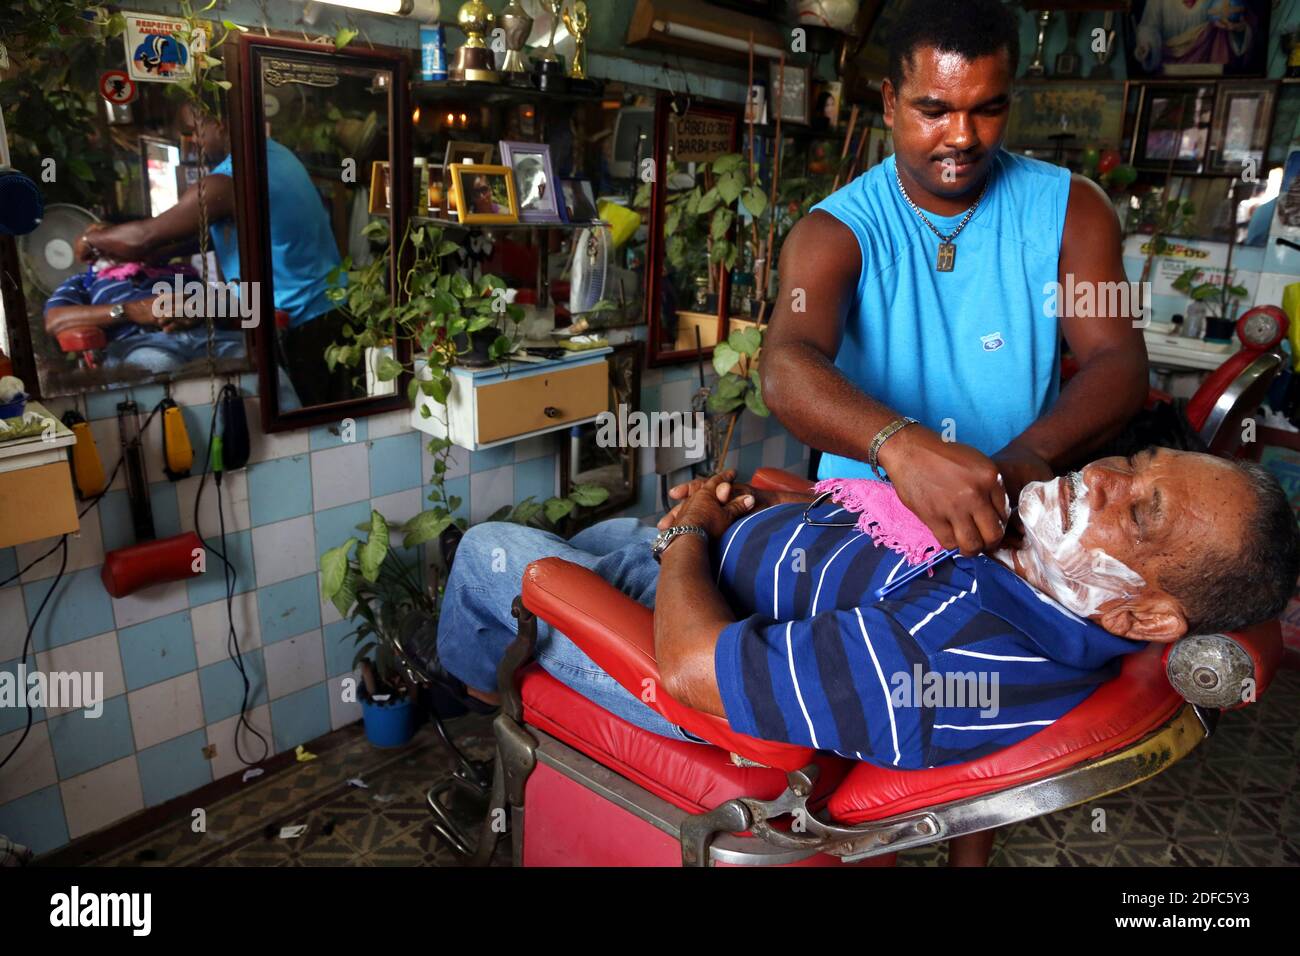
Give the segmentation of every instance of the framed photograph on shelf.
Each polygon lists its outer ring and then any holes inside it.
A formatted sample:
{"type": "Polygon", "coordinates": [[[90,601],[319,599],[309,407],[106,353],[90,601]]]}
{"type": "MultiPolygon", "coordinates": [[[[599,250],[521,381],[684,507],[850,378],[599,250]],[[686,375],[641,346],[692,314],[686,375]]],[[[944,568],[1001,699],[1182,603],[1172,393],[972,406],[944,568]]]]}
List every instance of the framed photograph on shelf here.
{"type": "Polygon", "coordinates": [[[451,164],[474,165],[491,165],[495,149],[493,144],[451,140],[446,146],[443,164],[443,185],[444,203],[447,207],[446,218],[456,218],[456,209],[450,173],[451,164]]]}
{"type": "Polygon", "coordinates": [[[388,161],[372,161],[368,211],[370,215],[388,215],[390,211],[390,170],[388,161]]]}
{"type": "Polygon", "coordinates": [[[769,110],[769,120],[775,122],[778,108],[777,101],[779,95],[780,99],[779,109],[782,121],[807,125],[810,119],[810,71],[808,67],[795,66],[788,63],[784,64],[784,72],[779,62],[773,60],[770,65],[769,96],[772,104],[769,110]]]}
{"type": "Polygon", "coordinates": [[[512,169],[518,200],[519,221],[530,223],[552,223],[564,221],[560,206],[560,196],[556,188],[557,182],[554,172],[548,144],[502,141],[500,145],[502,164],[512,169]]]}
{"type": "Polygon", "coordinates": [[[519,222],[518,203],[513,174],[508,166],[476,165],[453,163],[450,167],[452,189],[461,222],[467,224],[502,224],[519,222]]]}
{"type": "Polygon", "coordinates": [[[1271,1],[1264,0],[1132,0],[1124,33],[1129,78],[1160,77],[1168,78],[1181,77],[1266,76],[1270,39],[1271,1]]]}
{"type": "Polygon", "coordinates": [[[1211,135],[1208,171],[1237,176],[1250,169],[1257,177],[1262,176],[1277,95],[1276,82],[1221,82],[1218,87],[1211,135]]]}
{"type": "Polygon", "coordinates": [[[1183,85],[1144,84],[1139,91],[1138,121],[1131,152],[1131,161],[1135,167],[1154,170],[1194,173],[1203,172],[1208,156],[1210,129],[1214,111],[1216,87],[1213,83],[1183,85]]]}
{"type": "Polygon", "coordinates": [[[1122,137],[1125,100],[1125,83],[1121,82],[1088,81],[1082,82],[1054,81],[1048,84],[1021,83],[1014,87],[1006,141],[1011,148],[1053,147],[1064,138],[1067,146],[1109,148],[1118,148],[1122,137]]]}
{"type": "Polygon", "coordinates": [[[599,217],[592,187],[590,181],[581,179],[563,179],[562,190],[565,202],[565,212],[568,222],[577,223],[598,221],[599,217]]]}

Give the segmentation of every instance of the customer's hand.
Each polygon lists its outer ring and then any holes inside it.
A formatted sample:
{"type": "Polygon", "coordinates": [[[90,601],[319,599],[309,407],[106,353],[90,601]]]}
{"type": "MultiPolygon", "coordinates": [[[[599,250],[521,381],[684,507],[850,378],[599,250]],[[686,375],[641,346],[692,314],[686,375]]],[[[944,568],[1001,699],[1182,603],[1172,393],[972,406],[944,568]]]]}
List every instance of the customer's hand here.
{"type": "MultiPolygon", "coordinates": [[[[756,488],[748,483],[729,481],[718,485],[719,502],[726,503],[732,496],[743,495],[753,496],[755,503],[751,510],[760,510],[779,504],[795,502],[805,504],[813,500],[810,494],[756,488]]],[[[668,511],[659,521],[657,526],[660,531],[676,524],[678,515],[687,500],[704,486],[709,479],[697,478],[687,482],[679,484],[668,490],[669,499],[681,502],[668,511]]]]}
{"type": "Polygon", "coordinates": [[[878,456],[904,505],[922,520],[945,549],[959,548],[962,554],[970,556],[993,547],[1003,538],[1008,517],[1007,497],[995,462],[974,448],[954,442],[946,442],[933,432],[918,424],[903,429],[884,443],[878,456]]]}
{"type": "Polygon", "coordinates": [[[131,301],[124,304],[125,319],[141,326],[159,327],[165,321],[164,314],[158,305],[159,297],[151,297],[131,301]]]}
{"type": "Polygon", "coordinates": [[[732,483],[735,477],[735,470],[727,470],[704,481],[696,491],[681,505],[674,510],[678,517],[669,526],[688,525],[703,527],[713,541],[719,539],[735,520],[752,511],[755,505],[755,497],[750,493],[732,495],[732,483]]]}

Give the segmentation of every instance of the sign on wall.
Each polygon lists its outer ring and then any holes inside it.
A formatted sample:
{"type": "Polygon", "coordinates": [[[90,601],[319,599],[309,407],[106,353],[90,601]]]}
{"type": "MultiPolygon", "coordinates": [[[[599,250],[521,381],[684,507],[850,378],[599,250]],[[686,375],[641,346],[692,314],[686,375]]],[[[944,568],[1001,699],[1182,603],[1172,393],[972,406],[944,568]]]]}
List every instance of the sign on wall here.
{"type": "Polygon", "coordinates": [[[670,123],[670,144],[673,148],[674,159],[679,163],[698,162],[708,162],[732,151],[736,121],[736,117],[719,117],[708,115],[688,113],[670,123]]]}
{"type": "Polygon", "coordinates": [[[124,45],[129,77],[134,81],[174,83],[192,78],[192,52],[184,38],[188,31],[186,21],[176,18],[150,14],[125,13],[124,45]]]}

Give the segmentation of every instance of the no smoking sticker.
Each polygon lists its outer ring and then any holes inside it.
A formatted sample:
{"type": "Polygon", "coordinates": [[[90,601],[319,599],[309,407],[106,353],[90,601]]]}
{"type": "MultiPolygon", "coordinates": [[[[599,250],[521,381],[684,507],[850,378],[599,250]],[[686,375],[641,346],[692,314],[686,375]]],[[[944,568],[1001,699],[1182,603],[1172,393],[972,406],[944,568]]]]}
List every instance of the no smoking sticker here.
{"type": "Polygon", "coordinates": [[[125,71],[114,70],[103,73],[99,81],[99,91],[104,98],[111,103],[120,105],[130,103],[136,98],[138,90],[135,83],[129,77],[125,71]]]}

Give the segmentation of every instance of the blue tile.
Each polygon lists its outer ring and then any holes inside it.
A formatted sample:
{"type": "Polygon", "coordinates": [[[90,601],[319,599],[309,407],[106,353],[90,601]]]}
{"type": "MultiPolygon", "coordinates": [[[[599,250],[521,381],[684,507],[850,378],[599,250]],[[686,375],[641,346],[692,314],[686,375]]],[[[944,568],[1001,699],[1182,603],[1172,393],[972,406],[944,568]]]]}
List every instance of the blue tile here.
{"type": "Polygon", "coordinates": [[[513,463],[515,459],[515,446],[512,442],[483,450],[470,452],[470,472],[475,473],[492,469],[513,463]]]}
{"type": "Polygon", "coordinates": [[[351,621],[340,621],[324,626],[323,637],[327,676],[332,678],[352,671],[352,661],[358,646],[354,635],[357,626],[351,621]]]}
{"type": "Polygon", "coordinates": [[[38,854],[49,852],[67,843],[70,839],[66,825],[59,786],[50,786],[4,804],[0,806],[0,832],[38,854]]]}
{"type": "Polygon", "coordinates": [[[306,454],[256,463],[247,468],[248,490],[251,520],[254,527],[308,514],[312,507],[312,490],[310,460],[306,454]]]}
{"type": "MultiPolygon", "coordinates": [[[[11,675],[3,679],[6,683],[13,687],[16,695],[12,703],[2,698],[3,703],[0,707],[0,735],[25,728],[27,719],[27,708],[24,703],[31,692],[30,683],[20,689],[17,683],[17,676],[20,658],[0,664],[0,673],[11,675]]],[[[45,719],[45,711],[43,706],[33,706],[33,725],[45,719]]],[[[29,655],[26,667],[25,677],[29,677],[37,667],[34,653],[29,655]]]]}
{"type": "Polygon", "coordinates": [[[256,596],[263,644],[269,644],[293,637],[320,626],[320,594],[318,588],[318,576],[315,572],[259,589],[256,596]]]}
{"type": "Polygon", "coordinates": [[[651,412],[660,410],[661,394],[659,385],[653,386],[646,386],[642,388],[640,397],[641,403],[640,407],[643,411],[651,412]]]}
{"type": "MultiPolygon", "coordinates": [[[[199,669],[199,678],[205,723],[212,724],[240,713],[245,684],[233,660],[228,659],[199,669]]],[[[266,702],[266,681],[262,652],[259,648],[244,652],[242,656],[243,665],[250,685],[248,704],[250,708],[266,702]]]]}
{"type": "Polygon", "coordinates": [[[283,752],[329,732],[330,725],[327,684],[321,683],[272,702],[270,706],[275,752],[283,752]]]}
{"type": "Polygon", "coordinates": [[[785,439],[786,451],[784,464],[787,468],[796,465],[806,457],[807,450],[803,443],[799,441],[791,435],[787,434],[785,439]]]}
{"type": "MultiPolygon", "coordinates": [[[[112,630],[115,626],[111,601],[102,584],[99,566],[65,574],[46,605],[33,634],[33,649],[45,650],[112,630]]],[[[24,585],[24,598],[29,626],[46,595],[50,594],[55,578],[50,578],[24,585]]]]}
{"type": "MultiPolygon", "coordinates": [[[[187,586],[190,607],[225,599],[226,585],[224,579],[224,566],[220,556],[210,548],[220,546],[220,538],[214,535],[207,539],[209,549],[206,558],[206,569],[204,573],[190,579],[187,586]]],[[[227,557],[236,572],[234,594],[240,594],[255,588],[255,580],[251,532],[246,530],[227,534],[227,557]]]]}
{"type": "Polygon", "coordinates": [[[531,495],[539,503],[555,496],[557,482],[555,460],[554,456],[548,456],[519,463],[514,467],[514,487],[515,501],[522,501],[531,495]]]}
{"type": "Polygon", "coordinates": [[[371,497],[378,497],[420,486],[422,478],[421,449],[421,433],[409,432],[403,434],[384,438],[371,442],[369,451],[370,489],[371,497]]]}
{"type": "Polygon", "coordinates": [[[181,533],[178,500],[175,485],[169,481],[150,484],[150,501],[156,538],[170,537],[181,533]]]}
{"type": "Polygon", "coordinates": [[[622,512],[623,515],[641,518],[651,516],[659,517],[664,510],[659,501],[659,485],[656,474],[639,476],[637,495],[637,501],[622,512]]]}
{"type": "Polygon", "coordinates": [[[63,780],[130,755],[135,749],[126,696],[120,695],[104,702],[102,714],[98,717],[88,717],[81,709],[48,718],[48,725],[51,744],[59,779],[63,780]]]}
{"type": "Polygon", "coordinates": [[[127,690],[133,690],[178,676],[197,667],[191,619],[188,611],[182,611],[119,630],[118,640],[127,690]]]}
{"type": "MultiPolygon", "coordinates": [[[[662,381],[666,383],[686,379],[698,378],[698,368],[696,364],[681,364],[664,368],[662,381]]],[[[711,362],[711,358],[706,354],[706,368],[711,362]]]]}
{"type": "Polygon", "coordinates": [[[240,376],[238,385],[240,393],[246,397],[258,395],[258,377],[256,373],[246,373],[240,376]]]}
{"type": "Polygon", "coordinates": [[[460,498],[460,505],[453,511],[453,515],[468,521],[470,516],[470,480],[468,475],[453,479],[449,479],[444,482],[444,490],[448,498],[460,498]]]}
{"type": "Polygon", "coordinates": [[[762,465],[763,449],[763,443],[759,441],[743,446],[740,450],[740,462],[738,468],[738,476],[744,480],[749,480],[762,465]]]}
{"type": "MultiPolygon", "coordinates": [[[[312,451],[336,447],[343,444],[339,422],[329,425],[312,428],[309,434],[309,446],[312,451]]],[[[353,441],[360,442],[366,441],[368,437],[368,421],[364,418],[353,419],[354,424],[353,441]]]]}
{"type": "Polygon", "coordinates": [[[10,547],[8,548],[0,548],[0,582],[5,581],[17,573],[18,568],[15,548],[10,547]]]}
{"type": "Polygon", "coordinates": [[[368,524],[370,517],[370,502],[362,501],[316,512],[313,516],[318,557],[326,551],[339,546],[350,537],[361,537],[362,533],[357,530],[357,524],[368,524]]]}
{"type": "Polygon", "coordinates": [[[198,730],[138,752],[137,759],[145,807],[154,806],[198,788],[212,781],[211,763],[203,756],[203,749],[207,744],[205,730],[198,730]]]}
{"type": "Polygon", "coordinates": [[[135,544],[135,537],[130,510],[129,499],[125,491],[115,490],[105,494],[96,509],[99,513],[104,550],[109,551],[135,544]]]}
{"type": "Polygon", "coordinates": [[[87,418],[91,420],[117,417],[117,404],[130,398],[135,401],[139,410],[141,424],[162,399],[165,393],[162,385],[147,385],[126,389],[121,389],[104,392],[88,392],[86,396],[87,418]]]}
{"type": "Polygon", "coordinates": [[[765,420],[765,437],[769,438],[785,434],[785,429],[775,415],[769,415],[765,420]]]}

